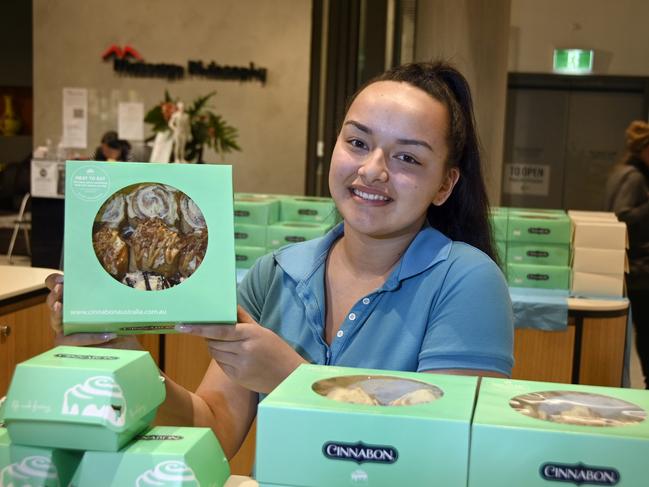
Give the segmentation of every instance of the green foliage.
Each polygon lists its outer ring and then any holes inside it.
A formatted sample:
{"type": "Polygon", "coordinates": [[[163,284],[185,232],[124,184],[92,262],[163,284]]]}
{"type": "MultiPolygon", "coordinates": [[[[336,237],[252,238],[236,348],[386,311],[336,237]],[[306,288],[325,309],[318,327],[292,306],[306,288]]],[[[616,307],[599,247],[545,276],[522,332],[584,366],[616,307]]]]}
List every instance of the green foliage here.
{"type": "MultiPolygon", "coordinates": [[[[202,162],[203,149],[206,144],[222,157],[228,153],[242,150],[237,142],[238,130],[226,122],[223,117],[214,113],[208,102],[217,92],[212,92],[206,95],[196,98],[186,110],[190,118],[192,139],[187,143],[185,150],[185,160],[202,162]]],[[[154,133],[170,130],[168,126],[168,121],[175,108],[176,102],[165,89],[164,101],[149,110],[145,116],[144,121],[151,125],[154,133]]]]}

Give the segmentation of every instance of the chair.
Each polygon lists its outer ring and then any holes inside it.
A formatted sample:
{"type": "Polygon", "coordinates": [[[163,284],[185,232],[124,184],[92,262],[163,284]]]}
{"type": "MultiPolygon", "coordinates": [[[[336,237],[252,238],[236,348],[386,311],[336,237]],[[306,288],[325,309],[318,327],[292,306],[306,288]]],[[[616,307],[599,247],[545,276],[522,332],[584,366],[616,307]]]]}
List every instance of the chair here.
{"type": "Polygon", "coordinates": [[[16,219],[14,222],[14,226],[7,254],[8,264],[12,264],[12,255],[19,231],[22,229],[25,240],[28,255],[31,255],[31,250],[29,232],[31,228],[31,219],[25,217],[26,210],[30,197],[30,193],[28,192],[23,196],[16,219]]]}

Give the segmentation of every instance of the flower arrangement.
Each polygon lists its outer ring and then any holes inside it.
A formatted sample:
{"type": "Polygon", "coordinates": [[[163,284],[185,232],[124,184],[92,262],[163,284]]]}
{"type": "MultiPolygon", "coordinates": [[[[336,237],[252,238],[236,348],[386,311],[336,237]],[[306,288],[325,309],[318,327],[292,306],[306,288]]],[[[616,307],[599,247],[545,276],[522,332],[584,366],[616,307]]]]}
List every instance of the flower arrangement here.
{"type": "MultiPolygon", "coordinates": [[[[237,142],[238,132],[236,128],[230,125],[219,115],[215,114],[207,103],[217,92],[212,92],[206,95],[198,97],[187,107],[186,112],[189,116],[191,127],[191,140],[187,142],[185,149],[185,160],[203,163],[203,149],[205,144],[218,154],[222,156],[233,151],[240,151],[241,149],[237,142]]],[[[177,100],[173,100],[166,89],[164,100],[147,112],[143,121],[153,125],[152,129],[154,133],[170,130],[168,123],[171,116],[176,110],[177,100]]],[[[155,134],[148,139],[153,140],[155,134]]]]}

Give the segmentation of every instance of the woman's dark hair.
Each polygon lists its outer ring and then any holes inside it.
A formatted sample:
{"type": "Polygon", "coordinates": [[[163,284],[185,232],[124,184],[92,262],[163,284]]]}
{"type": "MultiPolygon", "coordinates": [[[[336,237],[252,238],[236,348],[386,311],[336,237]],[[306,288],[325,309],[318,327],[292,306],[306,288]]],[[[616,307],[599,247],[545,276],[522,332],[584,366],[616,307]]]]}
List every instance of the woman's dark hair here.
{"type": "Polygon", "coordinates": [[[483,178],[479,144],[476,132],[471,93],[467,80],[452,66],[444,62],[410,63],[393,68],[370,80],[354,94],[347,107],[366,86],[379,81],[393,81],[407,83],[424,91],[447,108],[449,115],[449,128],[447,140],[449,149],[448,165],[459,169],[460,177],[450,196],[445,203],[440,206],[430,205],[426,216],[430,224],[453,240],[465,242],[481,250],[497,262],[488,214],[489,204],[483,178]]]}

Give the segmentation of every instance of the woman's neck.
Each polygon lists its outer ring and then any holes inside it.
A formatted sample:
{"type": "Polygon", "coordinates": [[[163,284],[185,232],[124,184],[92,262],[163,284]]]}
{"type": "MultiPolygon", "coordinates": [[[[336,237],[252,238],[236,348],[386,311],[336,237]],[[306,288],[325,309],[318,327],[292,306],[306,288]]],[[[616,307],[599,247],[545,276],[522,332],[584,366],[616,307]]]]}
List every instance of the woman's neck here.
{"type": "Polygon", "coordinates": [[[340,260],[348,270],[354,273],[360,278],[370,278],[381,276],[387,277],[394,267],[399,261],[418,232],[412,232],[387,238],[377,238],[358,233],[345,224],[344,236],[337,242],[335,250],[340,260]]]}

